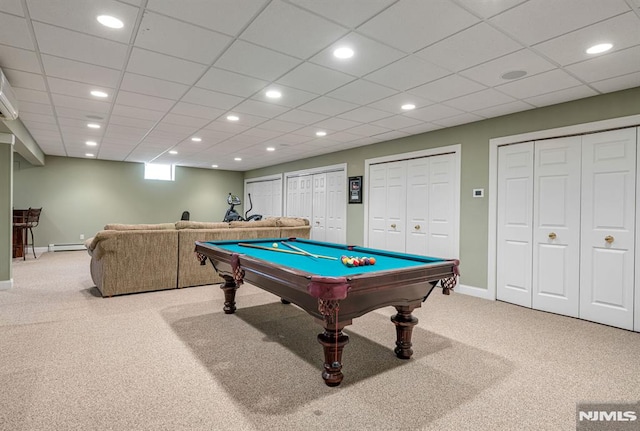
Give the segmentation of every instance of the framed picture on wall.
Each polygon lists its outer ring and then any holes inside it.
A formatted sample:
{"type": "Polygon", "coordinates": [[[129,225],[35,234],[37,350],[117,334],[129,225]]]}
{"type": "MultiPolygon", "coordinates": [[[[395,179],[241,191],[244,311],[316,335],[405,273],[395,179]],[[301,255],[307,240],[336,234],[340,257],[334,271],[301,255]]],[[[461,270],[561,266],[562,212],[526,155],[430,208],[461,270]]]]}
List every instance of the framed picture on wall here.
{"type": "Polygon", "coordinates": [[[362,184],[363,176],[355,176],[353,177],[349,177],[349,201],[348,199],[349,204],[358,203],[362,203],[362,184]]]}

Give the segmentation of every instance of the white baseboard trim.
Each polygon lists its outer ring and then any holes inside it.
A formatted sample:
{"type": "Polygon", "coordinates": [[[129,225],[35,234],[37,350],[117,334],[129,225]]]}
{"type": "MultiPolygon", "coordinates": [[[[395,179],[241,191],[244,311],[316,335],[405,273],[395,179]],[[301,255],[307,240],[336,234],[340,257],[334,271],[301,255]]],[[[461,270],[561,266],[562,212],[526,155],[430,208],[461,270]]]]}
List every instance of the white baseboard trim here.
{"type": "Polygon", "coordinates": [[[12,288],[13,286],[13,280],[11,279],[7,280],[0,280],[0,290],[7,290],[12,288]]]}
{"type": "Polygon", "coordinates": [[[490,300],[495,300],[494,294],[487,289],[471,286],[459,284],[455,287],[454,292],[455,292],[485,299],[490,300]]]}
{"type": "MultiPolygon", "coordinates": [[[[55,252],[62,251],[85,250],[85,247],[83,243],[74,243],[72,244],[50,244],[47,248],[43,248],[43,251],[55,252]]],[[[36,248],[36,252],[38,249],[40,248],[36,248]]]]}

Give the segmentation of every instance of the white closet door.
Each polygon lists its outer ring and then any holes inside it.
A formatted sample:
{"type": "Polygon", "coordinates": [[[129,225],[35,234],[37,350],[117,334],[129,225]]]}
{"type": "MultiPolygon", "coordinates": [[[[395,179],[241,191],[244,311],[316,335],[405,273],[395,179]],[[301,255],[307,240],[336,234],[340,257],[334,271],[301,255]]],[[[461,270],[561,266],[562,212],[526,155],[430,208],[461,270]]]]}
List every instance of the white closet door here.
{"type": "Polygon", "coordinates": [[[429,194],[428,225],[429,237],[427,251],[422,253],[430,256],[450,258],[457,257],[455,252],[456,248],[455,221],[457,205],[455,201],[456,173],[454,162],[454,154],[445,154],[436,156],[428,157],[429,167],[429,194]]]}
{"type": "Polygon", "coordinates": [[[405,252],[406,242],[405,234],[406,216],[406,185],[407,161],[399,161],[370,166],[369,175],[369,247],[401,252],[405,252]]]}
{"type": "Polygon", "coordinates": [[[581,137],[577,136],[535,142],[534,189],[533,256],[533,291],[532,306],[536,309],[577,317],[579,306],[580,242],[580,175],[581,137]]]}
{"type": "Polygon", "coordinates": [[[326,241],[335,243],[344,244],[346,241],[346,225],[345,221],[346,205],[346,197],[345,193],[347,185],[345,171],[328,172],[326,176],[327,191],[326,194],[327,198],[326,209],[326,241]]]}
{"type": "Polygon", "coordinates": [[[583,172],[582,185],[582,257],[580,287],[580,318],[627,329],[633,329],[634,260],[635,238],[636,129],[624,129],[587,135],[583,136],[582,160],[583,172]]]}
{"type": "Polygon", "coordinates": [[[314,174],[312,177],[312,210],[313,214],[311,234],[311,239],[319,241],[326,241],[326,214],[327,208],[326,204],[327,200],[326,189],[326,173],[314,174]]]}
{"type": "Polygon", "coordinates": [[[498,204],[497,219],[497,254],[496,258],[497,286],[497,299],[531,308],[532,302],[531,282],[532,278],[533,192],[533,160],[534,146],[533,142],[500,147],[498,147],[498,181],[497,200],[498,204]]]}
{"type": "Polygon", "coordinates": [[[438,256],[434,254],[429,254],[429,210],[430,206],[429,173],[429,158],[426,157],[422,158],[409,160],[407,164],[407,222],[406,253],[423,255],[438,256]]]}

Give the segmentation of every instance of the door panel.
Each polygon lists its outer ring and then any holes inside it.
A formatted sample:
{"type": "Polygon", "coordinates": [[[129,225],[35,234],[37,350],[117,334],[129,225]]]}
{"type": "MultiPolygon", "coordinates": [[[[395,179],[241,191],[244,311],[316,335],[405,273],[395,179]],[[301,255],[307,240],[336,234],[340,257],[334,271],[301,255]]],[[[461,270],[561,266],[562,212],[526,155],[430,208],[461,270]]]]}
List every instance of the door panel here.
{"type": "Polygon", "coordinates": [[[428,228],[429,234],[428,247],[425,253],[430,256],[447,257],[455,257],[455,215],[456,207],[454,199],[455,195],[454,191],[455,181],[454,154],[446,154],[427,158],[429,162],[429,223],[428,228]]]}
{"type": "Polygon", "coordinates": [[[580,317],[589,320],[627,329],[633,329],[634,265],[635,259],[635,229],[636,139],[635,128],[584,135],[582,153],[582,257],[580,287],[580,317]]]}
{"type": "Polygon", "coordinates": [[[327,200],[326,191],[326,174],[322,173],[323,174],[314,174],[312,179],[313,183],[312,195],[313,197],[312,208],[313,214],[311,235],[311,239],[319,241],[326,241],[326,204],[327,200]]]}
{"type": "Polygon", "coordinates": [[[369,207],[368,240],[368,246],[374,248],[385,249],[386,245],[386,185],[387,171],[384,164],[370,165],[369,174],[368,203],[369,207]]]}
{"type": "Polygon", "coordinates": [[[429,161],[427,157],[408,161],[407,168],[407,200],[406,204],[407,212],[407,219],[406,252],[409,253],[423,255],[429,255],[429,223],[428,225],[430,195],[429,190],[429,161]]]}
{"type": "Polygon", "coordinates": [[[532,263],[533,210],[532,206],[533,198],[533,142],[509,146],[498,147],[497,230],[497,250],[496,263],[497,285],[497,299],[528,307],[532,305],[531,279],[532,263]]]}
{"type": "Polygon", "coordinates": [[[577,317],[579,305],[580,244],[580,190],[581,136],[535,142],[534,191],[534,244],[532,289],[533,289],[532,308],[577,317]]]}
{"type": "Polygon", "coordinates": [[[405,231],[406,217],[406,184],[407,164],[405,160],[399,162],[387,163],[387,183],[385,204],[386,206],[386,236],[385,241],[386,245],[385,249],[392,251],[404,252],[406,245],[405,231]]]}
{"type": "Polygon", "coordinates": [[[326,173],[327,188],[326,219],[326,241],[342,244],[346,242],[346,227],[344,218],[346,203],[345,189],[346,187],[346,180],[345,171],[339,171],[326,173]]]}

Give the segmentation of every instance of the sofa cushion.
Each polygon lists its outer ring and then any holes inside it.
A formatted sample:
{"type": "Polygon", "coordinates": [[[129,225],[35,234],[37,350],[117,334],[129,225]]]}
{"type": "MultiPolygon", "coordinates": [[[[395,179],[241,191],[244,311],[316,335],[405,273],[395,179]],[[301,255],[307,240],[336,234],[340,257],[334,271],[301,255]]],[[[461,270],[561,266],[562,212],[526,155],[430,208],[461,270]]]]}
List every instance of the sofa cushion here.
{"type": "Polygon", "coordinates": [[[309,226],[309,220],[304,218],[290,217],[278,217],[274,219],[276,220],[277,226],[282,227],[292,227],[309,226]]]}
{"type": "Polygon", "coordinates": [[[115,230],[119,231],[130,230],[175,230],[175,223],[160,223],[158,224],[109,224],[105,225],[104,230],[115,230]]]}
{"type": "Polygon", "coordinates": [[[228,222],[208,222],[186,221],[178,221],[175,225],[176,229],[227,229],[230,227],[228,222]]]}
{"type": "Polygon", "coordinates": [[[242,228],[249,229],[253,228],[270,227],[277,227],[276,219],[270,218],[264,220],[254,221],[234,221],[230,222],[230,228],[242,228]]]}

